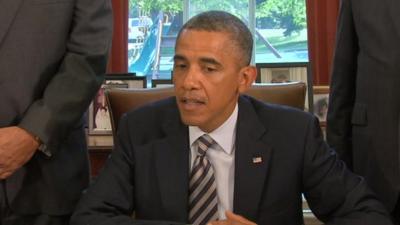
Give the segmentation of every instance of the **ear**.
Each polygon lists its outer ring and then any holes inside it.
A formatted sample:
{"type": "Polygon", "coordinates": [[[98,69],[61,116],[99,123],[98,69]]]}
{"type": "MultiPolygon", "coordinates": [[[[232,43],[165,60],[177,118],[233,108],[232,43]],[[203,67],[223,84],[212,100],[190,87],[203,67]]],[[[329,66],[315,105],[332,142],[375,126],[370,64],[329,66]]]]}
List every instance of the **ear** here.
{"type": "Polygon", "coordinates": [[[254,82],[256,78],[257,74],[257,70],[255,66],[247,66],[243,68],[242,68],[239,75],[239,81],[238,79],[239,85],[239,89],[238,87],[239,93],[243,93],[247,91],[254,82]]]}

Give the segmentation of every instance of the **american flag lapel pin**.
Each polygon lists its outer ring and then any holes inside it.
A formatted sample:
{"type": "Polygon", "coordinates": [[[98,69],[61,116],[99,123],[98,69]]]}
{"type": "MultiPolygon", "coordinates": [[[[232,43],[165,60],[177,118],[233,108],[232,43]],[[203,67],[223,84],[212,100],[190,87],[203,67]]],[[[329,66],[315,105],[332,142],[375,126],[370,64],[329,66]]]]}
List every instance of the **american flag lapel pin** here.
{"type": "Polygon", "coordinates": [[[260,156],[255,156],[252,158],[252,162],[255,164],[263,163],[262,162],[262,157],[260,156]]]}

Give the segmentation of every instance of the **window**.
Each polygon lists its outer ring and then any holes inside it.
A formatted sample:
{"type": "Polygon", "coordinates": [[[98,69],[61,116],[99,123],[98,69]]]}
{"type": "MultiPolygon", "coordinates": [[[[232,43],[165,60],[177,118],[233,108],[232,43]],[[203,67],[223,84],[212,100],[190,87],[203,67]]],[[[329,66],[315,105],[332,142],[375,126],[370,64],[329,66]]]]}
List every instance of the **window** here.
{"type": "Polygon", "coordinates": [[[307,26],[306,21],[306,11],[305,0],[257,0],[255,14],[256,19],[255,32],[255,63],[266,63],[299,62],[308,62],[307,26]]]}
{"type": "Polygon", "coordinates": [[[183,4],[182,0],[167,0],[169,1],[159,0],[152,1],[144,0],[129,0],[128,38],[128,71],[136,73],[137,76],[147,76],[153,79],[170,79],[173,63],[174,47],[177,33],[182,26],[183,16],[183,4]]]}
{"type": "Polygon", "coordinates": [[[247,0],[223,0],[225,1],[217,0],[210,0],[206,1],[198,0],[189,0],[189,16],[190,18],[202,12],[210,10],[223,10],[235,15],[236,16],[240,18],[248,25],[249,17],[249,1],[247,0]]]}
{"type": "Polygon", "coordinates": [[[129,0],[128,41],[128,71],[133,72],[140,76],[145,76],[155,79],[170,79],[173,63],[174,47],[177,33],[187,19],[201,12],[214,9],[225,10],[239,17],[247,24],[254,35],[255,41],[253,56],[253,63],[308,62],[308,51],[306,17],[305,0],[210,0],[206,1],[200,0],[129,0]]]}

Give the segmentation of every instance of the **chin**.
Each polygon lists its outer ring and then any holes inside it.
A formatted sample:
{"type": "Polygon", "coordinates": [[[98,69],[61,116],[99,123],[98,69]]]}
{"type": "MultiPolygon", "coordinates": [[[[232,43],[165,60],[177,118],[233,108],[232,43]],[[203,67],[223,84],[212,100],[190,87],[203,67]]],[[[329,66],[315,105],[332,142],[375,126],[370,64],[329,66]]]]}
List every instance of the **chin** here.
{"type": "Polygon", "coordinates": [[[199,118],[195,116],[186,116],[181,114],[181,119],[184,124],[190,126],[201,126],[202,123],[200,119],[199,121],[199,118]]]}

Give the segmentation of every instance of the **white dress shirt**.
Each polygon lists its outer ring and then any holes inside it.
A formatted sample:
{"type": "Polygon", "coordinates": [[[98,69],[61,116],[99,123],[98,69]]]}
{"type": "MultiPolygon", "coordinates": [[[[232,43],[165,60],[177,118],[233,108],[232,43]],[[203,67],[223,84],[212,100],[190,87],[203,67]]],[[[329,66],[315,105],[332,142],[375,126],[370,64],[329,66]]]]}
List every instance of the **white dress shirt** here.
{"type": "MultiPolygon", "coordinates": [[[[228,119],[219,127],[210,133],[207,133],[218,143],[207,149],[206,156],[212,165],[213,166],[217,189],[218,201],[218,207],[219,219],[226,219],[225,212],[227,210],[233,211],[234,174],[235,164],[234,165],[235,153],[234,155],[235,148],[236,126],[238,114],[238,104],[236,104],[234,111],[228,119]]],[[[189,141],[191,147],[190,162],[190,170],[192,167],[196,157],[191,157],[197,155],[197,147],[196,140],[205,133],[202,130],[195,126],[189,126],[189,141]]]]}

